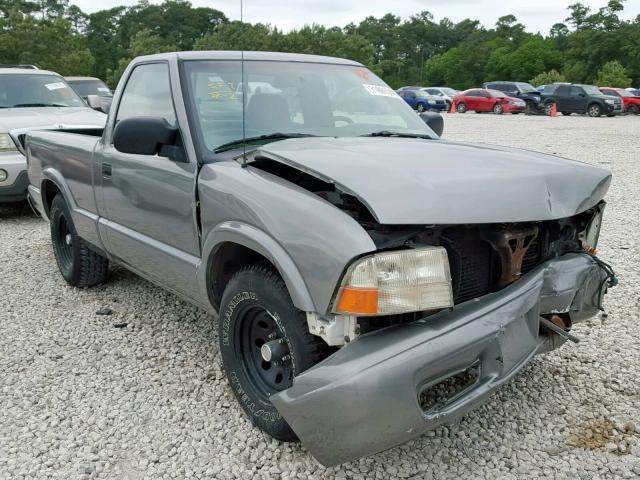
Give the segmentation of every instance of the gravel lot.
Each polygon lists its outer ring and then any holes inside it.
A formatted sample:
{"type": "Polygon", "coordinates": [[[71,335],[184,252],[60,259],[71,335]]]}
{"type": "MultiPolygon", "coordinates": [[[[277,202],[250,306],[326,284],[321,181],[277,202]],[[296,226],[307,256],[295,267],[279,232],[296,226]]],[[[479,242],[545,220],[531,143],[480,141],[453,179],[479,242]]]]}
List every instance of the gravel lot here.
{"type": "Polygon", "coordinates": [[[442,428],[387,452],[335,468],[324,469],[300,446],[277,443],[252,428],[235,402],[220,367],[214,319],[124,270],[116,270],[108,284],[91,290],[70,289],[58,273],[50,244],[48,226],[25,208],[0,208],[0,407],[0,479],[39,478],[301,478],[421,478],[571,478],[640,478],[640,431],[640,398],[640,251],[638,237],[640,230],[640,118],[533,117],[454,114],[446,116],[445,138],[503,144],[558,154],[609,168],[615,173],[601,237],[601,257],[613,263],[622,283],[607,296],[608,315],[574,328],[582,342],[536,358],[522,373],[492,397],[491,401],[451,428],[442,428]],[[111,317],[94,314],[102,306],[114,309],[111,317]]]}

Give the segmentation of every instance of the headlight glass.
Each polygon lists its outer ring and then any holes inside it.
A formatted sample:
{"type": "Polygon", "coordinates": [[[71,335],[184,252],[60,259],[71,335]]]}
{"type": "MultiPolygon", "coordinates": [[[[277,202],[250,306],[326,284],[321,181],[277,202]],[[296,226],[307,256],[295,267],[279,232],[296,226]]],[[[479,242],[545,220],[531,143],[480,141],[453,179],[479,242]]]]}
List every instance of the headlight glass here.
{"type": "Polygon", "coordinates": [[[453,295],[448,257],[445,249],[441,247],[425,247],[419,249],[380,253],[360,259],[350,266],[342,281],[334,307],[334,313],[356,315],[383,315],[439,309],[453,306],[453,295]]]}
{"type": "Polygon", "coordinates": [[[13,140],[8,133],[0,133],[0,151],[17,151],[17,148],[13,140]]]}
{"type": "Polygon", "coordinates": [[[604,209],[600,208],[593,217],[585,230],[581,232],[579,237],[582,244],[583,249],[590,252],[595,251],[598,243],[599,235],[602,223],[603,214],[603,210],[604,209]]]}
{"type": "Polygon", "coordinates": [[[605,102],[609,104],[614,104],[614,100],[612,99],[606,99],[605,102]]]}

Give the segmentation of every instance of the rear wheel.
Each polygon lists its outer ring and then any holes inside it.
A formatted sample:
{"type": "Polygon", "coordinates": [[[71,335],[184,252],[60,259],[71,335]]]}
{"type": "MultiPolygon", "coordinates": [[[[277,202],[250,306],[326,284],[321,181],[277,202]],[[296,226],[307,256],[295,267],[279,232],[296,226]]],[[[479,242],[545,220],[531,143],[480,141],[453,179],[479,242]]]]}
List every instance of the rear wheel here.
{"type": "Polygon", "coordinates": [[[254,425],[274,438],[285,441],[298,440],[295,434],[270,401],[270,396],[291,387],[294,377],[319,362],[329,354],[329,349],[322,339],[309,333],[305,315],[293,305],[284,282],[271,267],[259,264],[243,268],[235,274],[226,287],[221,302],[219,327],[219,343],[223,364],[231,387],[237,400],[254,425]]]}
{"type": "Polygon", "coordinates": [[[55,258],[62,276],[70,285],[78,287],[88,287],[102,283],[108,278],[108,259],[90,249],[87,243],[81,238],[77,234],[68,205],[61,194],[57,194],[52,203],[49,213],[51,236],[55,258]]]}
{"type": "Polygon", "coordinates": [[[504,110],[501,104],[497,103],[496,103],[493,108],[493,113],[496,114],[501,114],[505,111],[504,110]]]}
{"type": "Polygon", "coordinates": [[[461,102],[456,105],[456,109],[457,113],[464,113],[467,111],[467,107],[465,103],[463,102],[461,102]]]}
{"type": "Polygon", "coordinates": [[[588,106],[587,112],[588,116],[593,117],[600,117],[602,114],[602,108],[599,104],[595,103],[588,106]]]}

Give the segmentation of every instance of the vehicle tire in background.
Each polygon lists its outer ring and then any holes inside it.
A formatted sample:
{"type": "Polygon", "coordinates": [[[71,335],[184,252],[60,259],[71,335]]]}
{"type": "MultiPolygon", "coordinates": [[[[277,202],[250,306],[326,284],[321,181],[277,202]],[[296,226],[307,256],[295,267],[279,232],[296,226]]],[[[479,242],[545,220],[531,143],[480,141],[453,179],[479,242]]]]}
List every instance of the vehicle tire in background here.
{"type": "Polygon", "coordinates": [[[573,113],[571,112],[562,112],[561,111],[562,115],[567,116],[569,116],[573,113]]]}
{"type": "Polygon", "coordinates": [[[532,115],[536,110],[535,106],[532,102],[528,101],[526,101],[525,104],[525,108],[524,113],[527,115],[532,115]]]}
{"type": "Polygon", "coordinates": [[[640,114],[640,107],[637,105],[633,104],[628,107],[627,112],[629,114],[637,115],[640,114]]]}
{"type": "Polygon", "coordinates": [[[450,113],[451,109],[452,103],[448,101],[445,101],[446,109],[446,113],[450,113]]]}
{"type": "Polygon", "coordinates": [[[465,113],[467,110],[466,104],[463,102],[461,102],[456,105],[456,109],[457,113],[465,113]]]}
{"type": "Polygon", "coordinates": [[[416,107],[416,110],[420,113],[425,112],[427,109],[424,103],[423,102],[419,102],[416,107]]]}
{"type": "Polygon", "coordinates": [[[503,114],[504,110],[502,106],[498,103],[496,103],[493,108],[493,113],[496,114],[503,114]]]}
{"type": "Polygon", "coordinates": [[[78,236],[71,215],[68,205],[61,194],[57,194],[52,202],[49,214],[51,235],[54,253],[60,272],[68,284],[77,287],[89,287],[102,283],[107,279],[109,262],[107,258],[90,249],[87,243],[78,236]]]}
{"type": "Polygon", "coordinates": [[[330,349],[321,338],[309,333],[305,314],[293,305],[285,284],[276,271],[265,263],[246,267],[238,271],[227,284],[221,301],[219,325],[219,346],[227,378],[237,400],[254,425],[274,438],[284,441],[296,441],[296,435],[269,400],[269,396],[292,386],[293,378],[328,356],[330,349]]]}
{"type": "Polygon", "coordinates": [[[587,112],[588,116],[593,117],[600,117],[602,114],[602,109],[600,105],[596,103],[595,103],[588,105],[587,112]]]}

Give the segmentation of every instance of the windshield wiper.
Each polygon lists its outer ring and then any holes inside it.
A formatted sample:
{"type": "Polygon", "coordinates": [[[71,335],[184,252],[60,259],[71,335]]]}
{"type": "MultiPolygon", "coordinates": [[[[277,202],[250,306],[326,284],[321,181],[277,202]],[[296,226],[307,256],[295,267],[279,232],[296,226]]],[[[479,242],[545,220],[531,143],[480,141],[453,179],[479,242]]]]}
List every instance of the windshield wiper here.
{"type": "Polygon", "coordinates": [[[12,108],[23,107],[67,107],[69,106],[64,104],[50,103],[24,103],[22,104],[17,104],[12,106],[12,108]]]}
{"type": "Polygon", "coordinates": [[[418,134],[398,132],[386,130],[383,130],[366,134],[360,135],[362,137],[389,137],[410,138],[414,138],[433,139],[433,137],[427,134],[418,134]]]}
{"type": "Polygon", "coordinates": [[[218,153],[230,150],[241,145],[246,144],[259,142],[265,140],[272,140],[294,138],[313,137],[317,137],[317,135],[298,133],[284,133],[278,132],[275,133],[239,139],[225,143],[217,147],[214,151],[214,153],[218,153]]]}

